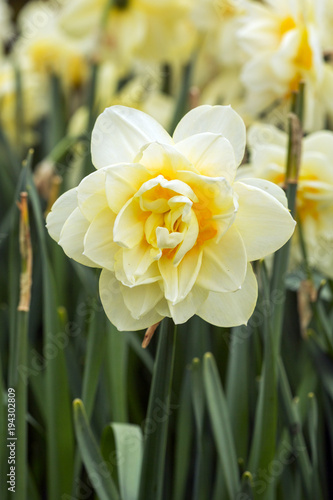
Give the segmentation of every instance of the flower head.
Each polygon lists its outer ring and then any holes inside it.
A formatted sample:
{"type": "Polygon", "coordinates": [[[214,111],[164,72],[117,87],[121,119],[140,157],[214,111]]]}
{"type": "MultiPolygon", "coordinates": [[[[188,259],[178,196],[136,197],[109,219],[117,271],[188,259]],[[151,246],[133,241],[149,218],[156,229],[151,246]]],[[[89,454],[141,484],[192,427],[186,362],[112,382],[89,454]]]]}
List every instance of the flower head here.
{"type": "Polygon", "coordinates": [[[47,226],[51,236],[62,246],[66,254],[84,265],[102,268],[100,280],[100,296],[107,315],[119,330],[138,330],[156,323],[166,316],[172,317],[176,323],[182,323],[195,314],[216,325],[231,326],[246,323],[253,311],[257,296],[257,283],[249,262],[261,258],[282,246],[290,237],[294,229],[294,222],[286,207],[286,200],[282,190],[270,182],[251,180],[235,182],[236,170],[243,157],[245,144],[245,127],[243,121],[230,106],[206,106],[194,108],[179,123],[172,138],[154,119],[140,111],[120,106],[109,107],[97,119],[92,136],[92,159],[97,170],[82,180],[78,187],[67,192],[58,199],[47,219],[47,226]]]}
{"type": "Polygon", "coordinates": [[[333,71],[331,65],[325,62],[324,55],[326,48],[325,36],[326,31],[324,0],[309,0],[303,1],[283,0],[277,3],[270,0],[265,0],[261,3],[251,1],[247,3],[247,13],[243,19],[243,26],[238,33],[239,42],[248,55],[248,59],[242,69],[242,80],[247,92],[245,107],[253,116],[257,116],[278,103],[288,102],[293,92],[298,90],[301,81],[306,82],[305,129],[310,130],[323,126],[327,113],[332,113],[332,106],[329,97],[333,79],[333,71]]]}
{"type": "MultiPolygon", "coordinates": [[[[300,222],[310,265],[316,268],[329,277],[333,278],[333,232],[332,228],[333,210],[333,175],[332,166],[333,144],[333,133],[329,131],[319,131],[305,137],[303,142],[301,162],[299,174],[296,204],[297,216],[300,222]]],[[[288,139],[287,134],[270,125],[255,124],[250,128],[248,138],[251,151],[251,164],[244,168],[245,176],[249,175],[268,180],[282,186],[284,182],[288,139]]],[[[292,258],[294,264],[299,264],[302,260],[302,256],[297,230],[293,239],[292,258]]]]}

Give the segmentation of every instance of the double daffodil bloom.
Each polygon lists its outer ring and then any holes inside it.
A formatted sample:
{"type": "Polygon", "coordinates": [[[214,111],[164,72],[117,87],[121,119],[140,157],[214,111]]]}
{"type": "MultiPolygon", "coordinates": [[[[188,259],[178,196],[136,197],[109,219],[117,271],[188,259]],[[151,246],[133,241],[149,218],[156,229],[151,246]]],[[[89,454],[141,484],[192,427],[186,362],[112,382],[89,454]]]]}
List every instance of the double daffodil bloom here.
{"type": "Polygon", "coordinates": [[[253,311],[257,297],[257,283],[250,262],[275,251],[289,239],[294,230],[295,223],[289,213],[283,191],[271,182],[252,179],[235,182],[236,169],[243,157],[245,145],[245,126],[239,115],[230,107],[204,105],[191,110],[179,123],[172,138],[155,120],[141,111],[121,106],[107,108],[97,119],[92,135],[92,159],[97,170],[82,180],[78,187],[66,192],[56,201],[47,219],[48,232],[62,247],[67,255],[84,265],[102,268],[100,279],[100,294],[103,306],[111,322],[120,330],[140,330],[158,322],[164,317],[172,317],[175,323],[182,323],[196,314],[214,325],[231,326],[246,323],[253,311]]]}
{"type": "Polygon", "coordinates": [[[305,129],[309,131],[324,127],[327,114],[333,112],[332,101],[330,97],[333,79],[333,69],[324,59],[326,49],[325,44],[326,27],[325,18],[325,0],[283,0],[276,2],[265,0],[261,3],[252,0],[246,3],[246,14],[243,19],[243,26],[238,33],[238,39],[243,49],[248,55],[248,59],[243,68],[241,78],[247,91],[246,100],[246,110],[255,117],[280,103],[288,102],[293,92],[298,90],[301,81],[306,82],[305,93],[305,129]]]}
{"type": "MultiPolygon", "coordinates": [[[[332,224],[333,216],[333,172],[332,167],[333,145],[333,133],[329,131],[320,131],[307,135],[303,140],[301,163],[299,174],[296,204],[297,214],[302,227],[302,231],[307,250],[307,255],[310,265],[319,270],[325,275],[333,279],[333,228],[332,224]]],[[[251,164],[239,170],[247,177],[249,175],[268,180],[282,186],[285,178],[285,167],[287,156],[287,150],[288,138],[287,134],[272,126],[260,124],[255,124],[249,129],[248,140],[251,152],[251,164]]],[[[297,266],[303,259],[297,231],[292,246],[292,264],[297,266]]]]}

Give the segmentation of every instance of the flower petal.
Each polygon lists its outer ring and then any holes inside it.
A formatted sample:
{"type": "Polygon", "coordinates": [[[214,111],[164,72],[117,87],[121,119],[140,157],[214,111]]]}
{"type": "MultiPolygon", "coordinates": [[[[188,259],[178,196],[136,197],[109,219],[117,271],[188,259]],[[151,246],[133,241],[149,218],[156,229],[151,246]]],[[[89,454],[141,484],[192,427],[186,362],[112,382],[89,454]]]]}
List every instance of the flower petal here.
{"type": "Polygon", "coordinates": [[[64,251],[69,257],[82,264],[91,267],[101,267],[98,265],[83,254],[84,250],[84,239],[90,223],[82,214],[79,208],[76,208],[66,221],[62,229],[60,236],[59,244],[63,249],[64,251]]]}
{"type": "Polygon", "coordinates": [[[115,264],[116,276],[123,284],[130,287],[134,285],[151,283],[161,279],[155,259],[150,245],[149,245],[143,241],[140,244],[131,249],[122,249],[122,252],[117,255],[115,264]]]}
{"type": "Polygon", "coordinates": [[[209,292],[206,290],[198,286],[194,286],[187,295],[185,299],[175,305],[168,301],[169,312],[170,310],[170,316],[172,317],[175,324],[181,324],[185,322],[197,313],[197,311],[201,304],[207,299],[209,292]]]}
{"type": "Polygon", "coordinates": [[[168,144],[172,144],[172,140],[170,136],[158,122],[148,115],[138,110],[123,106],[118,105],[107,108],[97,119],[92,134],[92,141],[91,145],[92,161],[96,168],[100,168],[118,163],[127,162],[132,163],[140,150],[141,147],[148,143],[157,141],[168,144]]]}
{"type": "Polygon", "coordinates": [[[247,266],[247,257],[245,247],[241,237],[235,228],[232,225],[217,243],[215,239],[206,242],[203,248],[203,256],[201,268],[197,280],[198,285],[208,290],[215,292],[225,292],[234,291],[240,288],[245,279],[247,266]]]}
{"type": "Polygon", "coordinates": [[[177,143],[193,135],[206,132],[211,132],[215,134],[220,134],[224,137],[229,140],[234,150],[236,163],[239,165],[244,155],[246,136],[246,132],[245,125],[241,117],[229,106],[217,106],[203,105],[193,109],[184,116],[177,126],[173,136],[176,144],[177,143]]]}
{"type": "Polygon", "coordinates": [[[200,269],[202,260],[202,250],[196,247],[186,254],[181,263],[177,267],[173,264],[172,260],[164,256],[158,261],[158,265],[160,273],[163,279],[164,291],[164,296],[171,304],[175,304],[185,299],[194,285],[200,269]]]}
{"type": "Polygon", "coordinates": [[[259,123],[255,123],[249,128],[247,138],[248,143],[251,149],[256,149],[260,145],[274,145],[282,147],[285,150],[288,144],[288,137],[286,133],[280,130],[276,127],[272,125],[259,123]]]}
{"type": "Polygon", "coordinates": [[[142,218],[142,213],[137,199],[133,198],[126,203],[118,214],[115,221],[113,232],[113,236],[114,242],[126,248],[131,248],[140,243],[144,235],[144,222],[142,218]]]}
{"type": "Polygon", "coordinates": [[[288,201],[285,192],[278,186],[272,182],[263,179],[253,178],[242,178],[241,181],[242,183],[247,185],[256,187],[269,194],[275,198],[286,208],[288,208],[288,201]]]}
{"type": "Polygon", "coordinates": [[[293,233],[296,224],[289,212],[276,198],[256,187],[244,184],[241,182],[236,182],[233,186],[235,191],[239,197],[239,207],[234,224],[237,228],[244,242],[246,249],[248,261],[256,260],[264,257],[277,250],[286,243],[293,233]]]}
{"type": "Polygon", "coordinates": [[[95,218],[91,223],[85,235],[84,242],[84,255],[97,264],[112,271],[114,270],[114,261],[115,255],[120,249],[119,245],[113,242],[113,227],[116,216],[109,208],[106,208],[95,217],[95,218]]]}
{"type": "Polygon", "coordinates": [[[139,319],[145,315],[151,312],[159,301],[163,298],[163,293],[160,286],[158,282],[157,282],[146,285],[141,285],[130,288],[125,286],[121,287],[121,292],[126,306],[131,313],[131,314],[135,319],[139,319]]]}
{"type": "MultiPolygon", "coordinates": [[[[102,304],[105,311],[109,319],[116,327],[120,331],[134,331],[146,328],[162,320],[163,316],[158,313],[155,308],[142,316],[140,319],[135,319],[131,314],[125,303],[122,292],[125,287],[116,279],[114,274],[104,268],[101,273],[99,284],[99,291],[102,304]]],[[[136,290],[139,294],[140,290],[136,290]]]]}
{"type": "Polygon", "coordinates": [[[216,134],[207,132],[190,136],[176,144],[177,150],[181,152],[195,167],[199,174],[211,177],[225,177],[229,182],[233,182],[236,173],[237,167],[234,150],[228,139],[227,139],[220,134],[216,134]]]}
{"type": "Polygon", "coordinates": [[[50,235],[55,241],[59,242],[61,231],[65,223],[68,218],[78,206],[77,195],[77,189],[73,188],[66,192],[58,198],[52,207],[51,211],[48,215],[46,219],[46,226],[50,235]]]}
{"type": "Polygon", "coordinates": [[[109,207],[117,214],[128,201],[147,180],[151,179],[152,176],[143,165],[135,163],[133,164],[119,164],[105,169],[106,177],[106,183],[105,185],[107,200],[109,207]]]}
{"type": "Polygon", "coordinates": [[[143,147],[135,159],[135,160],[143,165],[152,172],[157,172],[167,177],[171,177],[179,170],[192,170],[189,160],[184,156],[173,146],[166,144],[162,144],[155,142],[143,147]]]}
{"type": "Polygon", "coordinates": [[[91,222],[99,212],[107,207],[107,200],[105,190],[105,177],[106,175],[105,170],[100,170],[92,173],[83,179],[80,183],[77,189],[78,193],[78,205],[83,215],[91,222]]]}
{"type": "Polygon", "coordinates": [[[234,292],[221,293],[211,292],[206,300],[198,310],[196,314],[206,321],[214,325],[224,327],[232,327],[247,323],[253,312],[256,304],[258,291],[257,282],[250,263],[248,264],[246,277],[240,289],[234,292]]]}

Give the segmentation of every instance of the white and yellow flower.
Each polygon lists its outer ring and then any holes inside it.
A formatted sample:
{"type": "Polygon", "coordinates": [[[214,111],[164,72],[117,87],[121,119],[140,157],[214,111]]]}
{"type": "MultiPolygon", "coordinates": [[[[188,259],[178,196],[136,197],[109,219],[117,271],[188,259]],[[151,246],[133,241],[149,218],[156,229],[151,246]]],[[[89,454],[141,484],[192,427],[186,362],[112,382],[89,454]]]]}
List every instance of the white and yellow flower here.
{"type": "Polygon", "coordinates": [[[18,70],[20,75],[21,86],[20,91],[22,95],[18,96],[18,83],[14,62],[9,57],[0,60],[0,125],[3,129],[7,137],[14,147],[18,147],[18,143],[30,146],[35,143],[36,137],[33,128],[36,124],[45,114],[47,110],[46,90],[41,79],[32,69],[27,60],[21,60],[18,70]],[[22,106],[19,125],[17,118],[18,105],[19,99],[22,106]]]}
{"type": "Polygon", "coordinates": [[[248,111],[256,117],[272,105],[289,100],[293,91],[297,91],[302,80],[306,83],[305,122],[305,130],[313,130],[318,128],[323,128],[327,113],[333,114],[332,100],[330,96],[333,83],[333,68],[324,61],[325,44],[324,40],[325,28],[323,8],[326,0],[284,0],[277,2],[266,0],[262,3],[252,1],[248,2],[247,14],[244,18],[242,27],[237,34],[244,51],[248,54],[248,60],[242,70],[242,80],[247,90],[247,97],[246,102],[248,111]]]}
{"type": "Polygon", "coordinates": [[[100,296],[107,315],[119,330],[139,330],[156,323],[166,316],[172,317],[175,323],[182,323],[195,314],[215,325],[232,326],[246,323],[253,311],[257,297],[257,282],[249,262],[263,257],[281,247],[291,236],[295,224],[286,207],[286,199],[282,190],[273,184],[253,179],[235,183],[236,170],[243,157],[245,145],[245,126],[239,115],[229,106],[206,106],[193,109],[179,123],[172,138],[154,119],[140,111],[120,106],[108,107],[97,120],[92,135],[92,159],[97,170],[82,180],[78,187],[67,192],[56,201],[47,219],[48,232],[62,247],[67,255],[84,265],[103,268],[100,278],[100,296]]]}
{"type": "MultiPolygon", "coordinates": [[[[333,133],[329,131],[319,131],[304,137],[298,184],[297,198],[296,202],[297,216],[300,221],[308,255],[309,263],[312,267],[316,268],[329,277],[333,278],[333,173],[332,165],[333,149],[333,133]]],[[[286,134],[272,126],[260,124],[256,124],[250,128],[248,138],[251,154],[251,162],[249,166],[239,170],[243,175],[268,180],[282,187],[285,179],[285,168],[287,156],[287,148],[288,138],[286,134]]],[[[297,230],[293,239],[292,253],[293,265],[299,264],[303,259],[297,230]]]]}
{"type": "Polygon", "coordinates": [[[77,87],[83,84],[87,79],[89,75],[89,67],[88,62],[92,54],[93,45],[91,40],[87,39],[83,42],[71,37],[61,28],[59,20],[60,12],[50,4],[38,1],[28,3],[20,12],[18,23],[20,28],[21,34],[15,47],[16,56],[19,60],[28,58],[35,71],[42,75],[55,75],[59,77],[65,88],[77,87]]]}
{"type": "Polygon", "coordinates": [[[191,5],[190,0],[161,0],[157,2],[153,0],[116,0],[112,3],[107,0],[74,0],[66,4],[60,15],[60,25],[65,32],[78,40],[82,40],[88,37],[95,37],[96,45],[96,56],[101,60],[112,60],[125,71],[132,63],[134,58],[165,63],[171,63],[175,61],[187,62],[193,48],[196,33],[189,16],[191,5]]]}

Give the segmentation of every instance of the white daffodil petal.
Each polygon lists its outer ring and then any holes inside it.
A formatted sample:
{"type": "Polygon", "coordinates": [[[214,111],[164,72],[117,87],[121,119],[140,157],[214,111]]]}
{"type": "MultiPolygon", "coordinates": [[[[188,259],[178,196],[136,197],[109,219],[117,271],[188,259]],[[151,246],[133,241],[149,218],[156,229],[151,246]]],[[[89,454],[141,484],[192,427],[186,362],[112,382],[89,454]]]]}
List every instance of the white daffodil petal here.
{"type": "Polygon", "coordinates": [[[186,322],[190,318],[197,313],[198,308],[204,303],[207,298],[209,293],[208,291],[197,286],[193,286],[193,287],[187,295],[185,299],[175,304],[168,302],[168,305],[171,317],[172,317],[175,324],[181,324],[186,322]]]}
{"type": "Polygon", "coordinates": [[[144,222],[142,219],[142,213],[138,205],[138,201],[133,198],[128,201],[124,206],[117,216],[114,225],[113,236],[114,242],[126,248],[132,248],[136,245],[139,244],[143,237],[144,233],[144,222]]]}
{"type": "Polygon", "coordinates": [[[183,240],[184,236],[182,233],[176,232],[169,233],[168,229],[164,227],[157,227],[156,230],[156,235],[157,245],[159,249],[175,248],[179,243],[183,240]]]}
{"type": "Polygon", "coordinates": [[[167,176],[172,175],[179,170],[184,170],[191,169],[191,165],[187,158],[182,155],[174,146],[155,142],[143,147],[139,154],[137,156],[135,160],[143,165],[152,172],[157,172],[167,176]]]}
{"type": "Polygon", "coordinates": [[[46,226],[51,237],[57,242],[59,242],[61,231],[65,223],[68,218],[78,206],[77,195],[77,189],[73,188],[65,193],[59,197],[53,205],[51,211],[48,215],[46,219],[46,226]]]}
{"type": "Polygon", "coordinates": [[[154,258],[151,252],[151,247],[145,242],[143,241],[132,249],[123,249],[122,254],[122,266],[127,277],[129,283],[136,284],[138,280],[147,279],[151,280],[152,277],[155,277],[155,282],[159,277],[157,271],[157,267],[155,268],[156,272],[153,276],[151,275],[152,268],[147,275],[147,271],[154,262],[154,258]]]}
{"type": "Polygon", "coordinates": [[[77,189],[78,203],[80,209],[83,215],[91,222],[99,212],[107,207],[107,200],[105,190],[105,170],[100,170],[92,173],[83,179],[80,183],[77,189]]]}
{"type": "Polygon", "coordinates": [[[319,152],[323,154],[328,158],[333,158],[333,132],[325,130],[310,134],[306,137],[304,139],[302,144],[302,148],[304,153],[311,152],[319,152]]]}
{"type": "Polygon", "coordinates": [[[259,123],[255,123],[249,128],[248,133],[247,140],[249,145],[251,149],[256,149],[257,146],[262,145],[274,145],[282,147],[285,151],[288,143],[288,138],[287,134],[279,129],[272,125],[259,123]]]}
{"type": "Polygon", "coordinates": [[[139,319],[151,311],[156,305],[163,297],[163,293],[158,283],[157,282],[146,285],[140,285],[132,288],[126,287],[127,286],[122,287],[122,293],[125,304],[131,314],[135,319],[139,319]]]}
{"type": "Polygon", "coordinates": [[[217,292],[225,292],[234,291],[240,288],[245,278],[247,266],[247,256],[245,247],[241,237],[235,228],[231,226],[217,244],[215,240],[208,241],[203,248],[203,255],[201,268],[197,280],[197,284],[205,289],[217,292]]]}
{"type": "Polygon", "coordinates": [[[135,197],[139,197],[156,187],[159,186],[162,188],[167,189],[174,192],[184,196],[197,203],[198,199],[193,190],[184,182],[180,180],[176,179],[169,180],[164,178],[163,175],[158,175],[157,177],[147,181],[141,187],[135,195],[135,197]]]}
{"type": "Polygon", "coordinates": [[[248,264],[246,277],[242,285],[242,288],[234,292],[220,293],[210,292],[206,300],[197,311],[197,315],[206,321],[214,325],[224,327],[231,327],[246,324],[251,316],[254,310],[256,304],[258,292],[257,282],[250,263],[248,264]]]}
{"type": "Polygon", "coordinates": [[[167,257],[162,256],[160,260],[158,261],[158,265],[161,276],[163,280],[164,290],[164,295],[166,299],[173,303],[176,303],[179,296],[178,279],[178,271],[177,267],[173,265],[172,260],[167,257]]]}
{"type": "Polygon", "coordinates": [[[157,313],[155,309],[150,311],[139,319],[134,318],[125,304],[122,291],[125,287],[118,281],[113,273],[105,269],[103,269],[101,273],[99,284],[99,291],[102,304],[105,311],[109,319],[116,327],[120,331],[137,331],[148,327],[162,320],[164,317],[157,313]]]}
{"type": "Polygon", "coordinates": [[[253,178],[242,178],[241,181],[242,183],[247,185],[256,187],[269,194],[275,198],[286,208],[288,208],[288,201],[285,192],[278,186],[272,182],[263,179],[253,178]]]}
{"type": "Polygon", "coordinates": [[[145,167],[139,164],[133,163],[135,164],[119,164],[105,169],[106,178],[105,187],[107,201],[110,208],[117,214],[127,202],[137,192],[141,185],[152,177],[145,167]]]}
{"type": "Polygon", "coordinates": [[[237,182],[233,186],[235,191],[239,196],[239,207],[234,224],[237,228],[244,242],[247,254],[248,261],[256,260],[262,258],[279,249],[292,236],[295,226],[295,222],[292,218],[289,212],[276,198],[256,187],[237,182]]]}
{"type": "Polygon", "coordinates": [[[192,209],[191,214],[191,218],[189,223],[183,235],[183,240],[176,252],[173,261],[173,265],[177,265],[181,262],[184,257],[194,246],[197,240],[199,233],[199,227],[198,220],[192,209]]]}
{"type": "Polygon", "coordinates": [[[229,106],[217,106],[203,105],[193,109],[184,116],[179,123],[176,128],[173,136],[176,144],[177,143],[193,135],[201,133],[210,132],[216,134],[220,134],[224,137],[229,140],[234,150],[236,163],[239,165],[244,155],[246,136],[246,132],[245,125],[241,117],[229,106]]]}
{"type": "Polygon", "coordinates": [[[158,122],[148,115],[136,109],[116,105],[106,109],[97,119],[92,132],[92,140],[91,145],[92,161],[96,168],[102,168],[113,164],[125,162],[132,163],[141,147],[148,143],[158,141],[167,144],[172,144],[173,142],[170,136],[158,122]]]}
{"type": "Polygon", "coordinates": [[[91,222],[84,239],[84,255],[94,262],[98,265],[112,271],[114,270],[114,261],[115,255],[121,248],[113,240],[113,227],[116,216],[109,208],[106,208],[96,216],[94,220],[91,222]]]}
{"type": "Polygon", "coordinates": [[[91,267],[101,267],[98,265],[83,254],[84,250],[84,241],[85,235],[89,227],[90,223],[82,214],[79,208],[76,208],[66,221],[62,229],[60,236],[59,244],[63,249],[64,251],[69,257],[82,264],[91,267]]]}
{"type": "Polygon", "coordinates": [[[202,263],[202,257],[203,253],[202,249],[196,246],[185,255],[178,267],[178,282],[179,300],[183,301],[191,291],[197,280],[197,277],[201,267],[202,263]]]}
{"type": "Polygon", "coordinates": [[[192,162],[199,174],[211,177],[225,177],[230,182],[234,181],[237,167],[234,150],[229,140],[224,137],[220,134],[215,134],[207,132],[191,136],[181,141],[176,144],[177,149],[192,162]]]}

